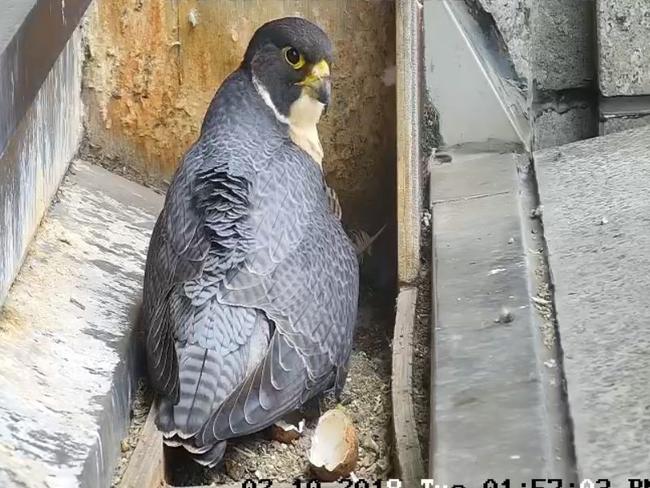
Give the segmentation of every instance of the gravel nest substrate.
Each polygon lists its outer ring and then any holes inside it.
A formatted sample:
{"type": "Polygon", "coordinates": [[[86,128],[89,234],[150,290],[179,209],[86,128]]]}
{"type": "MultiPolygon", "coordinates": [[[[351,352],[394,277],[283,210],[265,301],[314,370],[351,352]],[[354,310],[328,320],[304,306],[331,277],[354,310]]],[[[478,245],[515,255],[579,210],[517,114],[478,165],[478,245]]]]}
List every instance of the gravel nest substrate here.
{"type": "Polygon", "coordinates": [[[132,454],[137,444],[149,412],[152,400],[152,395],[146,384],[145,379],[140,379],[131,410],[131,423],[127,435],[121,442],[121,456],[116,467],[110,488],[116,488],[118,487],[125,472],[132,454]]]}
{"type": "MultiPolygon", "coordinates": [[[[359,437],[359,460],[354,475],[367,480],[386,479],[391,472],[392,452],[390,426],[392,409],[390,404],[391,352],[390,348],[394,318],[394,300],[385,296],[374,296],[368,291],[360,300],[359,315],[351,366],[341,402],[354,423],[359,437]]],[[[174,463],[171,482],[175,486],[218,485],[231,483],[247,479],[269,479],[274,482],[291,481],[297,478],[307,479],[314,476],[309,473],[308,454],[317,418],[306,420],[305,429],[302,436],[291,444],[285,444],[270,439],[267,431],[251,436],[229,442],[223,466],[212,469],[204,469],[192,462],[174,463]]],[[[321,413],[335,406],[333,399],[328,398],[321,400],[321,413]]]]}
{"type": "Polygon", "coordinates": [[[416,311],[413,342],[414,347],[413,370],[413,396],[415,420],[417,425],[418,437],[420,445],[423,465],[426,471],[428,467],[428,457],[430,432],[431,370],[431,305],[432,307],[430,254],[430,249],[423,249],[423,262],[421,272],[422,277],[418,285],[418,294],[416,304],[416,311]]]}

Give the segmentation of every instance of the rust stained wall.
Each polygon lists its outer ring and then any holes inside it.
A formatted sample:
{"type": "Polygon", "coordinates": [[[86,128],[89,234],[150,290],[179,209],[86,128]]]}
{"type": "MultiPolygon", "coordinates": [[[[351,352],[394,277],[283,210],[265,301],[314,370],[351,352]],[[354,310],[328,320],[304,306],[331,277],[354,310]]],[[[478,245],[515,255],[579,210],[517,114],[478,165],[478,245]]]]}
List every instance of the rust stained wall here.
{"type": "Polygon", "coordinates": [[[287,15],[300,15],[317,22],[330,34],[337,52],[334,73],[333,105],[321,124],[320,132],[325,151],[324,164],[328,182],[339,192],[347,223],[372,232],[392,217],[394,202],[395,146],[395,7],[391,0],[97,0],[85,21],[87,38],[85,76],[86,125],[91,142],[150,175],[169,178],[183,154],[196,138],[205,109],[222,80],[238,66],[249,39],[256,28],[267,20],[287,15]]]}

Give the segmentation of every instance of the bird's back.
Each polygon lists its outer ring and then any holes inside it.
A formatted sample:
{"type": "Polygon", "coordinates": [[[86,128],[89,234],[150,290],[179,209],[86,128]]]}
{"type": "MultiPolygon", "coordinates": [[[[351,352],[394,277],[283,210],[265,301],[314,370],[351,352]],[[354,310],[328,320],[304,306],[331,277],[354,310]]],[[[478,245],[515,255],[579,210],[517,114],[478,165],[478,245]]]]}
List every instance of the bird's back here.
{"type": "Polygon", "coordinates": [[[358,268],[355,253],[337,218],[330,212],[320,167],[288,137],[286,129],[269,111],[244,71],[238,70],[224,82],[207,112],[198,141],[187,154],[177,172],[152,237],[145,275],[144,305],[150,378],[163,397],[159,425],[171,443],[181,443],[210,463],[218,457],[222,440],[262,429],[325,388],[344,383],[352,341],[358,295],[358,268]]]}

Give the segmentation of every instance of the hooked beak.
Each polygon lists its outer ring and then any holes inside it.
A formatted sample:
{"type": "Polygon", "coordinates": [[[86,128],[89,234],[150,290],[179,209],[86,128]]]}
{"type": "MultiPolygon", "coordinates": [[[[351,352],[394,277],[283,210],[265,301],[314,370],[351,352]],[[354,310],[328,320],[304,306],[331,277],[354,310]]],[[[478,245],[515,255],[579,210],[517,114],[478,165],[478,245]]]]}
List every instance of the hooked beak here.
{"type": "Polygon", "coordinates": [[[330,69],[328,63],[324,60],[322,60],[313,66],[311,71],[307,77],[302,81],[298,83],[312,97],[327,107],[330,102],[331,96],[331,88],[330,69]]]}

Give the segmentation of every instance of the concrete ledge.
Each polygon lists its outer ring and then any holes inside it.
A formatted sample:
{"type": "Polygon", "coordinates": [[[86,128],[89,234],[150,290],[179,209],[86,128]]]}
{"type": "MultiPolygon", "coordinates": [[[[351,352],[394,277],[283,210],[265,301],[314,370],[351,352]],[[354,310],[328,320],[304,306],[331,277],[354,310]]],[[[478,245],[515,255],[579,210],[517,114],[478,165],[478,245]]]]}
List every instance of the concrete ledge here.
{"type": "MultiPolygon", "coordinates": [[[[558,478],[569,479],[569,469],[562,473],[566,459],[556,460],[561,454],[555,447],[552,433],[558,424],[559,412],[546,399],[549,393],[543,362],[546,357],[539,323],[531,299],[537,292],[531,289],[527,257],[530,244],[525,233],[530,231],[525,224],[529,217],[520,213],[517,154],[465,153],[452,153],[452,163],[435,165],[431,172],[433,243],[436,266],[434,280],[436,318],[434,337],[435,356],[433,397],[435,401],[434,449],[430,467],[438,484],[482,486],[486,479],[510,479],[513,487],[550,474],[558,478]]],[[[558,392],[561,387],[557,382],[553,387],[558,392]]]]}
{"type": "Polygon", "coordinates": [[[134,306],[138,302],[149,236],[163,198],[149,190],[83,162],[76,162],[72,166],[53,206],[45,217],[5,303],[0,319],[0,341],[4,346],[0,358],[0,418],[4,419],[0,431],[0,486],[59,487],[101,487],[109,485],[120,447],[120,441],[127,429],[136,366],[132,327],[134,306]]]}
{"type": "Polygon", "coordinates": [[[612,486],[628,486],[628,478],[648,478],[650,431],[650,391],[647,384],[650,371],[650,311],[648,296],[650,288],[650,199],[648,195],[648,180],[650,173],[650,126],[580,142],[535,153],[535,163],[551,274],[553,279],[558,326],[561,341],[570,412],[573,419],[578,478],[607,478],[612,486]]]}
{"type": "Polygon", "coordinates": [[[608,97],[601,97],[599,106],[600,116],[600,122],[599,133],[601,136],[645,126],[650,124],[650,96],[644,95],[642,96],[608,97]]]}
{"type": "Polygon", "coordinates": [[[0,156],[4,151],[11,136],[31,105],[52,67],[67,43],[91,0],[4,0],[1,8],[0,21],[0,114],[0,156]]]}
{"type": "Polygon", "coordinates": [[[627,115],[606,117],[601,120],[599,126],[599,134],[602,136],[650,125],[650,114],[645,114],[643,115],[627,115]]]}
{"type": "MultiPolygon", "coordinates": [[[[26,249],[41,218],[55,193],[71,159],[77,150],[82,133],[81,75],[83,56],[80,33],[76,31],[56,62],[22,120],[17,126],[4,151],[0,156],[0,306],[21,264],[26,249]]],[[[10,116],[12,107],[5,104],[0,93],[0,124],[10,116]]],[[[0,91],[2,91],[4,73],[0,59],[0,91]]]]}

